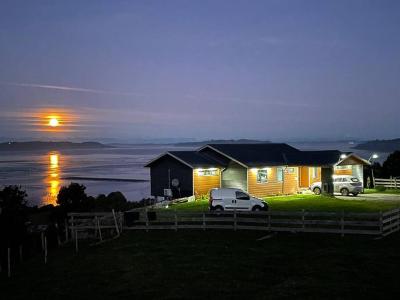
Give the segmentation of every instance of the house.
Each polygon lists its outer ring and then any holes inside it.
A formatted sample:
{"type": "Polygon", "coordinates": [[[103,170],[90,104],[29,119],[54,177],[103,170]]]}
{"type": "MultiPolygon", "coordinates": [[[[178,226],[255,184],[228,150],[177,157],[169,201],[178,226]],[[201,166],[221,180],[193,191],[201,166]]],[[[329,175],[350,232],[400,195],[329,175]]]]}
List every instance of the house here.
{"type": "Polygon", "coordinates": [[[211,188],[227,187],[240,188],[257,197],[262,197],[271,195],[294,194],[308,188],[315,182],[322,182],[323,189],[329,193],[333,192],[332,174],[353,175],[363,182],[363,166],[370,163],[353,153],[346,153],[336,150],[312,151],[302,151],[283,143],[262,143],[258,144],[208,144],[194,151],[169,151],[153,159],[145,167],[150,167],[151,185],[151,196],[162,197],[171,190],[174,198],[185,197],[194,195],[197,197],[208,194],[211,188]]]}

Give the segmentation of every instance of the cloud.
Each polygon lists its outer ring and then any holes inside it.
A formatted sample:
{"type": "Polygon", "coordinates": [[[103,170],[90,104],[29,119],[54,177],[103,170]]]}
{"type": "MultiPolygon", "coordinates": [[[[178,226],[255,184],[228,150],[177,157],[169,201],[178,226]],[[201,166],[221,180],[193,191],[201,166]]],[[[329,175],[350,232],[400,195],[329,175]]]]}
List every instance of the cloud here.
{"type": "MultiPolygon", "coordinates": [[[[209,95],[201,93],[202,94],[187,94],[169,95],[179,99],[179,98],[204,103],[204,101],[220,102],[222,103],[226,102],[235,103],[258,104],[267,105],[300,108],[304,108],[312,106],[308,103],[299,101],[287,101],[279,99],[256,98],[248,97],[223,96],[209,95]]],[[[56,90],[64,92],[72,92],[85,93],[109,95],[131,97],[147,97],[160,98],[160,95],[149,93],[125,92],[105,90],[76,87],[55,85],[26,83],[4,82],[0,82],[0,85],[4,85],[27,88],[34,88],[56,90]]],[[[163,98],[168,95],[163,94],[163,98]]]]}
{"type": "Polygon", "coordinates": [[[55,90],[74,92],[90,93],[95,94],[119,95],[124,96],[145,96],[145,95],[137,93],[130,92],[126,92],[110,91],[106,90],[92,89],[77,87],[60,86],[56,85],[35,84],[25,83],[2,82],[0,82],[0,83],[0,84],[5,85],[21,87],[32,88],[37,88],[55,90]]]}

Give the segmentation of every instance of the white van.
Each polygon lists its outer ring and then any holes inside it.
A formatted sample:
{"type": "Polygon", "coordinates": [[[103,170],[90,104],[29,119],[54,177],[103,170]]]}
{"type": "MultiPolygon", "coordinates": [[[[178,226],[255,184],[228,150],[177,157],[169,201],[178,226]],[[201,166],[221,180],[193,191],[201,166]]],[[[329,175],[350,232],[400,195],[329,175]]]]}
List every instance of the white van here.
{"type": "Polygon", "coordinates": [[[210,191],[209,203],[209,207],[211,211],[235,210],[248,211],[267,211],[268,207],[267,203],[257,198],[251,196],[242,190],[234,188],[215,188],[210,191]]]}

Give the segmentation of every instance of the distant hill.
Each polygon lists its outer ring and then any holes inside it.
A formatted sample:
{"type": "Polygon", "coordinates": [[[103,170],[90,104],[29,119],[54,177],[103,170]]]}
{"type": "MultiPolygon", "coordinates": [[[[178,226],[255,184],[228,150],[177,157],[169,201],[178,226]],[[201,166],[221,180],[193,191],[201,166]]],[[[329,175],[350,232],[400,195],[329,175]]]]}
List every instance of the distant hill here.
{"type": "Polygon", "coordinates": [[[111,147],[97,142],[85,142],[81,143],[67,142],[49,142],[34,141],[30,142],[16,142],[0,143],[0,151],[22,151],[45,150],[52,150],[75,149],[93,149],[103,148],[107,148],[111,147]]]}
{"type": "Polygon", "coordinates": [[[253,140],[249,139],[240,139],[236,140],[211,140],[195,142],[186,142],[178,143],[174,144],[174,146],[191,147],[189,146],[198,147],[208,144],[251,144],[266,143],[270,143],[270,141],[253,140]]]}
{"type": "Polygon", "coordinates": [[[354,149],[364,150],[368,150],[380,152],[394,152],[392,151],[400,150],[400,138],[396,139],[388,140],[379,140],[369,141],[362,143],[361,143],[354,147],[354,149]]]}

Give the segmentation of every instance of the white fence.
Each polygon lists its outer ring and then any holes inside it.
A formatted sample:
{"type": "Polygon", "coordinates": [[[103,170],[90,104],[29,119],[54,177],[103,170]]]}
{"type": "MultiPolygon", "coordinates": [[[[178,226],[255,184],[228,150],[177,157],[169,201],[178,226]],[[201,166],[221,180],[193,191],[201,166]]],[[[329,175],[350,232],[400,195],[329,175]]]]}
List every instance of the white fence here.
{"type": "Polygon", "coordinates": [[[400,178],[396,177],[398,178],[393,177],[393,178],[386,179],[380,178],[376,178],[374,179],[375,183],[375,186],[383,186],[387,188],[392,188],[399,189],[400,187],[400,178]]]}
{"type": "Polygon", "coordinates": [[[115,214],[113,225],[100,223],[94,220],[99,216],[86,214],[70,214],[70,217],[75,219],[71,222],[73,225],[72,232],[88,229],[94,230],[101,233],[102,229],[115,229],[119,234],[119,230],[168,230],[195,229],[203,230],[216,229],[241,230],[254,230],[274,232],[281,232],[330,233],[343,235],[350,234],[385,236],[400,230],[400,208],[385,212],[373,213],[331,212],[293,211],[247,212],[194,212],[163,210],[141,210],[115,214]],[[82,223],[76,221],[78,217],[84,217],[86,221],[82,223]]]}

